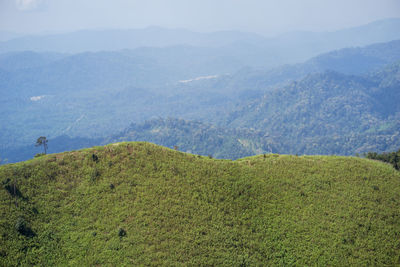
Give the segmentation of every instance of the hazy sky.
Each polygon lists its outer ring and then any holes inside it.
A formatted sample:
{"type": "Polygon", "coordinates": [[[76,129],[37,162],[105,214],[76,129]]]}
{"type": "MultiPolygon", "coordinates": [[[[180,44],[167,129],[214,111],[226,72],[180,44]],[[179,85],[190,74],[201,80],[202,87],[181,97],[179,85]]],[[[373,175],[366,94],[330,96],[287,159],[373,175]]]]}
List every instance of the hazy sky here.
{"type": "Polygon", "coordinates": [[[234,29],[239,30],[256,32],[268,35],[295,30],[318,31],[333,30],[360,25],[383,18],[400,17],[400,0],[0,0],[0,30],[28,33],[33,33],[51,31],[70,31],[82,29],[127,28],[142,28],[148,26],[161,26],[171,28],[185,28],[198,31],[209,31],[234,29]]]}

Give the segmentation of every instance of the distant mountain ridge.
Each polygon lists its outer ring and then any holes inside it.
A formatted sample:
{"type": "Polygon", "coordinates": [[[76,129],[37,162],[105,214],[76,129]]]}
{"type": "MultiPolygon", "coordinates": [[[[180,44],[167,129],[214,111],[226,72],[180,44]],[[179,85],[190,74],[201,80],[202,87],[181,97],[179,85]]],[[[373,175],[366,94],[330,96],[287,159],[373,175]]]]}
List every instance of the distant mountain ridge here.
{"type": "Polygon", "coordinates": [[[11,71],[16,71],[22,69],[26,69],[39,68],[50,64],[55,61],[60,60],[69,54],[53,53],[45,53],[47,52],[39,53],[31,51],[23,51],[21,52],[13,52],[0,54],[0,69],[11,71]]]}
{"type": "Polygon", "coordinates": [[[235,71],[242,68],[244,63],[228,57],[223,57],[217,52],[204,48],[181,46],[165,48],[141,48],[134,50],[117,51],[113,52],[83,53],[73,55],[56,53],[18,52],[0,54],[0,68],[9,73],[0,82],[0,86],[4,99],[14,93],[18,96],[52,94],[62,91],[85,91],[105,89],[109,90],[122,89],[129,86],[140,87],[176,87],[176,83],[180,80],[187,80],[201,76],[232,73],[214,81],[208,81],[199,84],[205,88],[218,86],[225,91],[230,90],[230,94],[239,92],[244,88],[248,90],[264,90],[269,86],[281,85],[294,80],[300,79],[311,73],[317,73],[329,70],[350,74],[360,74],[377,70],[400,59],[400,39],[386,43],[381,43],[359,48],[347,48],[319,55],[303,63],[288,65],[267,70],[250,70],[235,71]]]}
{"type": "Polygon", "coordinates": [[[170,29],[154,26],[141,29],[111,30],[83,30],[75,32],[61,34],[43,35],[36,35],[21,37],[0,43],[0,52],[28,50],[39,51],[48,51],[69,53],[109,51],[128,49],[133,49],[141,47],[163,47],[181,45],[187,45],[205,47],[213,47],[224,46],[233,43],[244,41],[258,42],[265,39],[262,36],[251,33],[236,31],[225,31],[206,33],[193,32],[185,29],[170,29]]]}
{"type": "Polygon", "coordinates": [[[244,69],[238,72],[233,75],[224,77],[214,83],[223,83],[226,88],[232,88],[232,92],[237,88],[246,88],[254,90],[264,90],[270,87],[275,87],[284,85],[295,80],[301,79],[310,74],[328,71],[334,71],[346,74],[362,75],[377,71],[389,64],[395,63],[400,60],[400,40],[396,40],[385,43],[378,43],[363,47],[346,48],[325,53],[312,58],[304,62],[291,65],[286,65],[266,70],[244,69]]]}
{"type": "Polygon", "coordinates": [[[17,33],[8,31],[0,31],[0,42],[11,40],[16,38],[21,37],[22,34],[17,33]]]}
{"type": "Polygon", "coordinates": [[[368,45],[373,43],[384,42],[400,39],[400,19],[388,19],[357,27],[333,32],[311,33],[290,33],[272,38],[268,38],[252,33],[230,31],[209,33],[197,33],[182,29],[166,29],[155,27],[133,30],[115,30],[93,31],[88,30],[64,34],[22,37],[0,43],[0,53],[29,50],[38,51],[70,53],[109,51],[113,51],[125,49],[133,49],[141,47],[162,47],[184,45],[199,47],[207,47],[219,52],[222,56],[233,57],[245,63],[245,65],[261,68],[275,67],[284,64],[291,64],[301,62],[319,54],[333,50],[347,47],[368,45]]]}

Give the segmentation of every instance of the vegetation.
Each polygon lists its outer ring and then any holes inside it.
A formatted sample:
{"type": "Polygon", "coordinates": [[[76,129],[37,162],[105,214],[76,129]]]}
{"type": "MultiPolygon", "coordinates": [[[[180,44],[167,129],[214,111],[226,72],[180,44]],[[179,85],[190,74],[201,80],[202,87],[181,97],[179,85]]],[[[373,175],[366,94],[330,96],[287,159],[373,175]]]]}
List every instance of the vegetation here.
{"type": "Polygon", "coordinates": [[[284,87],[269,91],[263,96],[229,114],[226,126],[244,128],[252,127],[267,133],[277,141],[275,143],[280,153],[303,154],[334,154],[349,155],[371,151],[392,151],[400,146],[399,130],[400,124],[400,95],[398,89],[400,85],[400,61],[378,72],[365,76],[346,75],[329,71],[324,73],[310,75],[300,81],[291,83],[284,87]]]}
{"type": "MultiPolygon", "coordinates": [[[[53,153],[67,151],[72,148],[77,149],[116,142],[127,141],[146,141],[178,150],[191,153],[203,155],[211,155],[216,158],[233,159],[260,154],[267,152],[277,152],[277,150],[268,138],[265,137],[265,133],[247,129],[234,129],[218,127],[197,121],[170,118],[164,119],[159,118],[136,124],[132,124],[123,131],[108,137],[104,138],[91,139],[87,138],[73,138],[66,136],[61,136],[51,140],[52,145],[49,152],[53,153]]],[[[17,162],[32,158],[36,151],[32,145],[20,148],[8,150],[8,154],[9,162],[17,162]]],[[[37,157],[43,154],[36,154],[37,157]]]]}
{"type": "MultiPolygon", "coordinates": [[[[2,101],[0,111],[4,120],[0,127],[0,143],[1,155],[11,160],[10,151],[29,144],[43,133],[52,141],[51,148],[55,146],[53,139],[63,135],[94,139],[108,137],[122,131],[132,123],[140,124],[145,121],[160,117],[182,118],[188,120],[198,120],[224,128],[256,128],[270,135],[272,130],[265,126],[262,119],[270,120],[271,115],[274,123],[285,124],[275,143],[280,146],[279,153],[296,153],[351,154],[372,151],[391,151],[395,149],[390,144],[383,148],[367,147],[361,147],[357,144],[336,148],[334,141],[317,152],[315,148],[327,143],[325,139],[313,147],[312,142],[302,142],[294,152],[284,146],[289,140],[296,144],[308,137],[317,138],[326,136],[310,136],[307,125],[294,124],[295,116],[301,117],[312,126],[317,122],[336,129],[328,115],[337,111],[332,108],[351,107],[351,115],[366,121],[371,117],[373,126],[379,129],[390,127],[384,138],[388,140],[396,131],[390,126],[398,121],[395,117],[386,116],[377,118],[381,124],[376,123],[376,111],[395,106],[395,99],[383,89],[382,93],[365,92],[361,89],[386,88],[385,84],[379,85],[382,77],[373,77],[371,82],[351,89],[353,93],[362,90],[357,96],[366,93],[370,102],[378,104],[367,106],[352,102],[352,94],[333,95],[329,100],[334,102],[327,109],[320,111],[317,106],[307,107],[306,97],[289,91],[285,86],[296,80],[301,86],[294,87],[304,94],[310,85],[319,85],[335,92],[335,83],[340,87],[350,77],[316,75],[309,79],[302,81],[307,75],[333,70],[345,74],[363,75],[381,70],[387,65],[400,60],[400,40],[359,48],[343,49],[318,56],[303,63],[270,69],[265,67],[260,70],[242,69],[245,65],[255,66],[259,64],[245,64],[241,61],[232,60],[232,51],[228,49],[211,50],[195,47],[144,48],[140,49],[108,52],[64,54],[25,52],[0,55],[0,94],[2,101]],[[256,123],[249,125],[241,119],[253,112],[258,106],[254,101],[268,102],[269,98],[276,109],[264,114],[261,108],[256,123]],[[198,76],[218,75],[215,79],[194,80],[198,76]],[[288,93],[301,102],[289,102],[288,93]],[[298,131],[308,136],[292,137],[298,131]],[[232,120],[230,125],[225,124],[227,116],[232,120]],[[194,79],[186,84],[178,81],[194,79]],[[288,110],[284,115],[278,108],[288,110]],[[275,96],[279,90],[283,96],[275,96]],[[230,56],[221,56],[227,51],[230,56]],[[382,100],[389,105],[382,106],[382,100]],[[280,141],[282,136],[289,139],[280,141]],[[322,111],[325,117],[318,116],[322,111]]],[[[349,122],[344,129],[346,138],[367,133],[362,129],[347,128],[354,124],[349,122]]],[[[81,146],[69,144],[68,150],[86,147],[85,140],[77,140],[81,146]]],[[[388,74],[386,81],[396,81],[396,73],[384,71],[388,74]]],[[[262,59],[259,54],[252,59],[268,63],[272,60],[262,59]]],[[[313,101],[326,101],[320,94],[313,101]]],[[[381,132],[371,135],[380,141],[381,132]]],[[[242,58],[248,58],[247,54],[241,54],[242,58]]],[[[102,144],[90,142],[90,146],[102,144]]],[[[248,51],[255,52],[253,45],[248,51]]],[[[296,47],[293,52],[300,52],[296,47]]],[[[28,153],[27,159],[33,156],[28,153]]]]}
{"type": "Polygon", "coordinates": [[[127,141],[143,141],[150,142],[185,152],[203,155],[203,156],[210,155],[217,158],[224,159],[235,159],[267,152],[276,152],[266,138],[264,133],[248,129],[240,129],[224,128],[196,121],[169,118],[165,119],[153,119],[140,124],[132,124],[122,132],[105,139],[104,143],[127,141]]]}
{"type": "Polygon", "coordinates": [[[48,141],[46,137],[42,136],[38,138],[35,145],[35,146],[39,147],[37,146],[43,146],[44,152],[43,154],[47,154],[48,144],[47,146],[48,141]]]}
{"type": "Polygon", "coordinates": [[[0,266],[36,265],[49,266],[105,265],[122,266],[127,265],[258,266],[284,265],[383,266],[400,265],[400,192],[400,173],[382,162],[359,158],[331,156],[296,156],[269,154],[240,159],[236,161],[215,159],[185,153],[147,143],[137,142],[115,144],[59,154],[50,154],[21,163],[0,166],[0,181],[4,188],[18,188],[20,197],[5,189],[0,190],[0,266]]]}
{"type": "Polygon", "coordinates": [[[375,152],[369,152],[365,154],[366,158],[371,159],[378,160],[392,164],[392,165],[396,170],[400,170],[400,148],[397,152],[383,153],[380,154],[375,152]]]}

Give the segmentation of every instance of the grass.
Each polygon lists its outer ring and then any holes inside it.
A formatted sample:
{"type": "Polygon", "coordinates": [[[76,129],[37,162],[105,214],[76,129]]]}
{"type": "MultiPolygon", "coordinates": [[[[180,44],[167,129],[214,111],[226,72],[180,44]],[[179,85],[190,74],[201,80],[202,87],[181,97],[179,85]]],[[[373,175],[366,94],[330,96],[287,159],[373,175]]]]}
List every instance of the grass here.
{"type": "Polygon", "coordinates": [[[219,160],[188,154],[143,142],[113,144],[101,147],[44,156],[25,162],[0,166],[0,180],[4,189],[0,189],[0,265],[9,266],[25,265],[62,266],[186,265],[193,266],[215,265],[220,266],[296,265],[371,266],[400,265],[400,174],[387,164],[370,160],[350,157],[320,156],[261,155],[237,160],[219,160]],[[22,218],[35,236],[24,235],[15,228],[22,218]],[[13,197],[13,189],[14,183],[21,195],[13,197]]]}

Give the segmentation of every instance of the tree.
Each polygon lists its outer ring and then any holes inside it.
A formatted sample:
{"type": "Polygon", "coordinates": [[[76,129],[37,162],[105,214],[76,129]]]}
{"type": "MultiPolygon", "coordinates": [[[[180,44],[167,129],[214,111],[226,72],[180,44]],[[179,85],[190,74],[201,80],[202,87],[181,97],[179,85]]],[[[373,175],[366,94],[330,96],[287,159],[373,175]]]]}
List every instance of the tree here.
{"type": "Polygon", "coordinates": [[[371,159],[378,160],[392,164],[393,166],[396,170],[400,170],[400,149],[396,152],[385,153],[379,154],[375,152],[369,152],[366,154],[366,158],[371,159]]]}
{"type": "Polygon", "coordinates": [[[43,145],[44,150],[44,154],[48,153],[47,152],[48,144],[47,146],[48,141],[46,137],[42,136],[38,138],[35,145],[35,146],[39,147],[37,146],[41,146],[43,145]]]}

